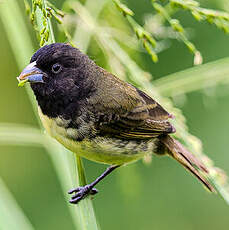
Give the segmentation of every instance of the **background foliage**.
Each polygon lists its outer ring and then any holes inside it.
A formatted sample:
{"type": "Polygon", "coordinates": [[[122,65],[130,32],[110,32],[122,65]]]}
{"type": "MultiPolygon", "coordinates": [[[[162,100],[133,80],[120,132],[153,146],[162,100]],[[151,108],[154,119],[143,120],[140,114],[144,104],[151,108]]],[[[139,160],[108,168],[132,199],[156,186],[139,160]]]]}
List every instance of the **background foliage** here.
{"type": "MultiPolygon", "coordinates": [[[[150,72],[153,76],[154,84],[162,95],[171,96],[176,106],[183,110],[191,133],[199,137],[203,142],[205,152],[219,165],[228,172],[228,112],[228,76],[229,72],[228,45],[229,38],[221,31],[205,22],[197,23],[188,12],[179,12],[175,14],[176,18],[180,19],[191,40],[202,53],[205,63],[210,62],[210,64],[183,72],[176,73],[193,66],[193,58],[183,44],[176,41],[176,34],[168,28],[166,23],[162,31],[156,32],[157,40],[161,37],[160,46],[154,51],[158,54],[159,60],[158,64],[153,64],[150,57],[131,35],[131,29],[111,1],[100,1],[100,5],[94,0],[95,5],[87,6],[92,8],[95,15],[100,12],[100,24],[104,32],[112,32],[121,45],[137,62],[144,70],[150,72]],[[129,31],[130,35],[122,33],[122,29],[129,31]],[[116,30],[109,25],[120,26],[116,30]],[[166,78],[161,77],[172,74],[166,78]]],[[[7,225],[11,229],[17,229],[19,222],[22,229],[74,229],[75,222],[69,213],[73,210],[63,198],[60,177],[53,166],[53,159],[56,155],[47,155],[45,149],[40,146],[34,130],[34,138],[21,135],[28,131],[24,125],[19,127],[14,125],[19,123],[34,127],[38,126],[30,104],[24,90],[17,87],[16,77],[20,71],[17,65],[7,32],[0,20],[0,51],[1,80],[5,83],[0,85],[0,104],[1,108],[0,123],[8,123],[12,125],[1,125],[0,132],[1,143],[0,150],[1,159],[0,164],[0,184],[1,202],[6,201],[1,206],[9,209],[0,211],[6,215],[1,215],[0,228],[7,225]],[[18,145],[21,141],[29,138],[33,138],[33,146],[18,145]],[[14,222],[10,219],[13,215],[19,217],[14,222]],[[14,133],[14,142],[9,140],[14,133]]],[[[213,229],[228,229],[228,208],[225,203],[216,196],[206,193],[194,179],[173,161],[167,158],[153,158],[152,163],[147,167],[141,162],[127,166],[119,170],[98,186],[101,191],[96,197],[94,201],[96,213],[102,229],[172,229],[200,229],[204,228],[213,229]]],[[[93,37],[89,47],[89,54],[98,64],[118,73],[122,78],[126,77],[126,73],[120,64],[109,52],[104,56],[96,42],[98,38],[103,39],[99,33],[101,28],[95,27],[99,35],[93,37]]],[[[148,28],[152,28],[153,24],[148,14],[152,14],[151,1],[135,1],[130,0],[125,2],[135,13],[134,19],[141,25],[147,17],[148,28]]],[[[90,181],[106,167],[85,160],[87,174],[90,181]]],[[[84,33],[88,34],[91,31],[84,27],[79,29],[76,45],[85,51],[86,49],[84,33]]],[[[218,9],[227,9],[227,1],[209,1],[203,1],[203,6],[218,9]]],[[[22,14],[33,38],[34,47],[38,48],[35,34],[25,15],[23,1],[18,1],[22,14]]],[[[73,28],[72,17],[66,17],[64,23],[72,33],[73,28]]],[[[57,41],[65,41],[64,33],[57,33],[57,41]]],[[[63,175],[69,166],[61,161],[63,175]]],[[[61,7],[64,1],[55,1],[56,6],[61,7]]],[[[21,55],[26,51],[16,47],[21,55]]],[[[80,10],[77,15],[83,16],[84,12],[80,10]]],[[[71,6],[79,9],[80,5],[75,5],[71,6]]],[[[65,4],[65,9],[69,11],[69,6],[65,4]]],[[[20,37],[11,37],[12,40],[20,37]]],[[[59,29],[55,27],[55,32],[59,29]]]]}

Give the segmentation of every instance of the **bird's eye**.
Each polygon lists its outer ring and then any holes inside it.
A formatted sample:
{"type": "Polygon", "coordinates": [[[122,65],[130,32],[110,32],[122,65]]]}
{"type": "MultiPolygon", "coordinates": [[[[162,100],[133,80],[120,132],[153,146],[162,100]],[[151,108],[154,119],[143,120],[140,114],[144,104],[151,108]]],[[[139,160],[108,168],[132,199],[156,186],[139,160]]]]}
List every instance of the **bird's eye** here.
{"type": "Polygon", "coordinates": [[[52,67],[52,72],[56,74],[60,72],[62,70],[62,66],[58,63],[55,63],[52,67]]]}

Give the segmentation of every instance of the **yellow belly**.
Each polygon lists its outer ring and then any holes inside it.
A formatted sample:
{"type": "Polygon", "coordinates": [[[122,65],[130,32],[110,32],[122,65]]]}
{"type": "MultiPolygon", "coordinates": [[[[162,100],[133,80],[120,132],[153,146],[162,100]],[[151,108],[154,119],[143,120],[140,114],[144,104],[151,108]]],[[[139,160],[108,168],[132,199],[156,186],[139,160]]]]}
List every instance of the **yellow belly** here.
{"type": "Polygon", "coordinates": [[[137,146],[133,146],[133,143],[129,142],[124,146],[120,147],[120,142],[121,141],[117,140],[117,144],[115,139],[111,138],[97,137],[89,140],[85,139],[79,142],[67,137],[70,132],[74,132],[73,128],[70,131],[65,128],[58,125],[56,119],[49,118],[43,114],[39,108],[39,114],[43,125],[49,134],[64,146],[71,151],[80,156],[88,159],[94,161],[107,164],[117,165],[129,163],[137,160],[147,154],[152,154],[153,142],[152,143],[152,147],[148,151],[144,151],[140,149],[136,151],[137,146]]]}

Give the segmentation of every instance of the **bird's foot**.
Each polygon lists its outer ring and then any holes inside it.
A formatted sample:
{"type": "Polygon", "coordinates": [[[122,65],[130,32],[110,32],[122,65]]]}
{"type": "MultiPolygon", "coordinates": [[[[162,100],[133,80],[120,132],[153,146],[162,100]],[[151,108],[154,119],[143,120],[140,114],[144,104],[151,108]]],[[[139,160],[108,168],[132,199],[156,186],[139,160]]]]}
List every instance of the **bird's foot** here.
{"type": "Polygon", "coordinates": [[[70,194],[75,193],[71,198],[70,203],[76,204],[81,200],[83,199],[90,194],[90,195],[94,195],[99,192],[98,191],[96,188],[90,187],[90,185],[85,185],[87,186],[80,187],[73,189],[68,192],[70,194]]]}

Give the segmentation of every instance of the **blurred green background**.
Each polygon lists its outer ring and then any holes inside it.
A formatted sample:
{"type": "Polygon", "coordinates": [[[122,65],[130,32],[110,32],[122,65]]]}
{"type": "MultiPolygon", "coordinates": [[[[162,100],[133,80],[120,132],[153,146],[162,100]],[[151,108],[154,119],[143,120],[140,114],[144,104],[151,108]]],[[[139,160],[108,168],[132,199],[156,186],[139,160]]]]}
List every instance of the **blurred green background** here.
{"type": "MultiPolygon", "coordinates": [[[[177,229],[196,230],[205,229],[214,230],[212,229],[229,230],[229,208],[223,200],[218,196],[207,193],[198,182],[174,161],[168,158],[153,157],[152,163],[147,166],[140,161],[122,168],[118,170],[96,187],[101,191],[93,201],[97,218],[102,229],[123,229],[140,230],[158,229],[162,230],[177,229]]],[[[75,229],[69,211],[67,202],[64,198],[59,181],[51,161],[44,149],[36,147],[6,145],[0,145],[0,176],[35,229],[75,229]]],[[[229,173],[228,133],[229,127],[229,85],[222,85],[210,89],[206,92],[196,91],[174,99],[175,104],[182,109],[191,132],[202,140],[205,152],[215,161],[216,165],[229,173]]],[[[20,72],[18,68],[1,21],[0,22],[0,77],[1,81],[0,88],[0,122],[15,124],[19,123],[38,127],[37,123],[29,101],[24,88],[18,88],[16,77],[20,72]]],[[[192,28],[192,40],[202,53],[205,63],[229,56],[229,36],[216,28],[206,23],[197,23],[188,13],[179,13],[177,18],[182,18],[183,26],[192,28]]],[[[173,40],[170,48],[159,54],[159,62],[155,65],[147,54],[142,54],[138,61],[141,66],[152,74],[156,79],[192,66],[193,58],[183,44],[173,40]]],[[[150,13],[149,1],[127,0],[127,4],[136,14],[135,18],[139,23],[143,23],[143,18],[146,13],[150,13]]],[[[104,170],[105,166],[84,160],[88,181],[91,181],[104,170]]],[[[217,9],[226,9],[227,0],[216,1],[212,0],[203,1],[205,7],[217,9]]],[[[33,31],[28,23],[34,41],[34,47],[38,48],[33,31]]],[[[19,1],[23,12],[23,1],[19,1]]],[[[63,1],[56,1],[60,7],[63,1]]],[[[98,64],[101,57],[96,57],[98,64]]]]}

